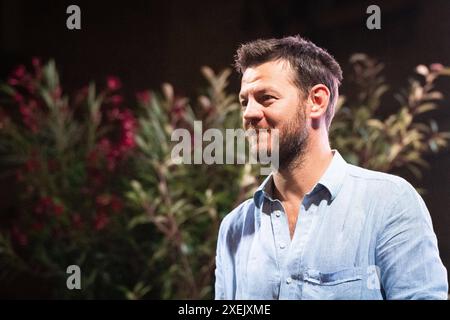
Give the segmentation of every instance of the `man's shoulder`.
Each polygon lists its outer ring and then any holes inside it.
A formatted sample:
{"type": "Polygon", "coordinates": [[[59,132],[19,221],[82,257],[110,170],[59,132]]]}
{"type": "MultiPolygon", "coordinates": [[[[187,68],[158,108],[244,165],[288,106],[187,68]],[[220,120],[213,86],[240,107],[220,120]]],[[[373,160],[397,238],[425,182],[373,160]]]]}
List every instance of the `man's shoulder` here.
{"type": "Polygon", "coordinates": [[[244,224],[245,218],[248,213],[253,213],[255,209],[254,199],[250,198],[243,202],[226,215],[223,219],[221,223],[221,228],[223,231],[228,230],[234,230],[242,228],[243,224],[244,224]]]}
{"type": "Polygon", "coordinates": [[[372,188],[389,193],[392,196],[399,196],[405,192],[412,193],[416,192],[413,186],[405,179],[399,176],[387,173],[363,168],[352,164],[348,164],[348,174],[349,178],[358,181],[363,181],[372,188]]]}

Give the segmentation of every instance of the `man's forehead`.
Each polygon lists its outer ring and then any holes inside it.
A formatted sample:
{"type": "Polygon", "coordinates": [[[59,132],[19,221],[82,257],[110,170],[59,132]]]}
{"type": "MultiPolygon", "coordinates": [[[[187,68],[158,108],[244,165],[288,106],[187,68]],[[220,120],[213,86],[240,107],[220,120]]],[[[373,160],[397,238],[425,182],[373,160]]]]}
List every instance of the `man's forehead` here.
{"type": "Polygon", "coordinates": [[[276,60],[274,61],[270,61],[257,65],[253,66],[249,66],[244,72],[242,79],[243,82],[249,82],[254,81],[260,78],[269,78],[281,74],[285,74],[286,72],[291,70],[289,66],[289,62],[282,60],[276,60]]]}
{"type": "Polygon", "coordinates": [[[275,85],[271,85],[267,83],[262,83],[264,82],[258,83],[256,82],[251,84],[245,85],[246,84],[241,85],[241,89],[239,95],[241,97],[246,95],[250,92],[267,91],[278,91],[278,87],[275,85]]]}
{"type": "Polygon", "coordinates": [[[292,78],[292,71],[290,67],[288,62],[283,60],[277,60],[275,61],[271,61],[255,66],[248,67],[243,74],[241,81],[241,89],[248,88],[253,88],[258,86],[271,87],[278,87],[276,85],[286,81],[291,82],[292,78]]]}

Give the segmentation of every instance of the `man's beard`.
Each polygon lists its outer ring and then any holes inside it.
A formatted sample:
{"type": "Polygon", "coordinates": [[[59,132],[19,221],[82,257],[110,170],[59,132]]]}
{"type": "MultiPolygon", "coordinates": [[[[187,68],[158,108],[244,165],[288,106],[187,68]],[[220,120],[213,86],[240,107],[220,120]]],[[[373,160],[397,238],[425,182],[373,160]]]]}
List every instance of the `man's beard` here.
{"type": "Polygon", "coordinates": [[[309,133],[306,126],[306,114],[304,108],[300,108],[296,114],[295,118],[290,121],[282,128],[278,130],[272,130],[261,128],[265,133],[256,133],[257,128],[252,126],[246,129],[254,132],[248,136],[254,137],[250,141],[251,147],[255,148],[253,151],[253,156],[257,158],[257,162],[262,162],[261,155],[265,155],[270,158],[275,157],[275,153],[277,152],[277,170],[291,170],[302,165],[308,144],[309,137],[309,133]],[[275,133],[279,137],[273,141],[275,133]]]}
{"type": "Polygon", "coordinates": [[[302,165],[308,144],[309,137],[309,133],[306,126],[306,116],[304,108],[299,108],[296,117],[286,125],[284,129],[280,130],[279,153],[279,169],[284,170],[291,170],[302,165]]]}

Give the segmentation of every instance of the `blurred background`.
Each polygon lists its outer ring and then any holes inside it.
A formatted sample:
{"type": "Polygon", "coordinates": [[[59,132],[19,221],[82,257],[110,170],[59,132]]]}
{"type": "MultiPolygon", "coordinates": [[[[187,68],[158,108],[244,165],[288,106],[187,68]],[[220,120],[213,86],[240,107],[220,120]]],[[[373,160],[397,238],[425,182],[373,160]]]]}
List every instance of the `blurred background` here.
{"type": "Polygon", "coordinates": [[[386,0],[375,3],[381,8],[381,30],[369,30],[366,26],[368,2],[352,0],[278,1],[137,1],[118,2],[94,1],[0,1],[0,154],[0,298],[79,298],[156,299],[189,298],[210,299],[213,294],[214,251],[218,225],[225,214],[252,194],[260,179],[254,169],[247,166],[218,165],[177,166],[170,162],[170,136],[174,128],[192,128],[193,119],[203,120],[204,128],[232,128],[240,125],[236,94],[239,89],[239,77],[231,68],[235,51],[240,43],[256,39],[299,34],[327,49],[343,67],[345,80],[341,89],[342,97],[330,137],[332,146],[340,150],[349,162],[403,176],[421,192],[431,214],[443,263],[450,269],[450,153],[448,145],[450,126],[450,36],[450,1],[386,0]],[[73,264],[81,266],[82,290],[68,290],[66,267],[73,264]],[[75,3],[81,8],[81,30],[68,30],[66,8],[75,3]]]}

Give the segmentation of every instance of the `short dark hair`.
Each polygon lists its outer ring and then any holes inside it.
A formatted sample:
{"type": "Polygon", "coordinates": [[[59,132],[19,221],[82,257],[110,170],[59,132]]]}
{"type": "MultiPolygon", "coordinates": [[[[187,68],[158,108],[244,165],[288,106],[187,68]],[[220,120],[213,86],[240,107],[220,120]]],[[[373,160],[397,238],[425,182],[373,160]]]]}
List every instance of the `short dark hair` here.
{"type": "Polygon", "coordinates": [[[306,95],[311,87],[317,84],[325,84],[330,91],[330,99],[325,116],[326,124],[328,130],[334,115],[338,94],[338,88],[343,78],[341,67],[333,57],[326,50],[319,47],[310,41],[298,35],[286,37],[279,39],[260,39],[243,44],[239,47],[235,56],[235,68],[242,75],[248,67],[256,66],[270,61],[283,60],[288,61],[295,74],[294,82],[302,92],[306,95]]]}

